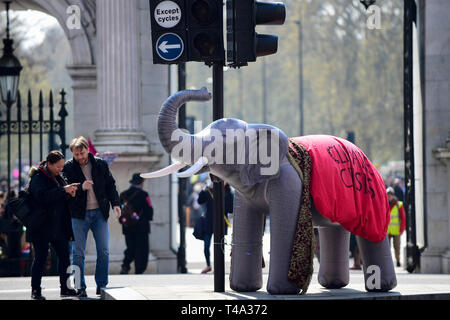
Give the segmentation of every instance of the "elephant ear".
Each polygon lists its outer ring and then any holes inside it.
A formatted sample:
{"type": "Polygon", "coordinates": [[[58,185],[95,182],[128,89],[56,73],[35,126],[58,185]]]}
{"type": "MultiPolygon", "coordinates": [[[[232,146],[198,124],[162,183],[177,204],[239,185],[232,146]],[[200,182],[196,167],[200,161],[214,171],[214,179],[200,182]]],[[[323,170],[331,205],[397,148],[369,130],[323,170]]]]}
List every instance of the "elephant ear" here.
{"type": "Polygon", "coordinates": [[[249,186],[269,180],[277,178],[280,173],[280,166],[286,158],[289,143],[287,137],[282,130],[272,126],[261,124],[249,124],[246,133],[246,149],[247,156],[245,160],[245,164],[241,165],[240,172],[240,178],[242,183],[249,186]]]}

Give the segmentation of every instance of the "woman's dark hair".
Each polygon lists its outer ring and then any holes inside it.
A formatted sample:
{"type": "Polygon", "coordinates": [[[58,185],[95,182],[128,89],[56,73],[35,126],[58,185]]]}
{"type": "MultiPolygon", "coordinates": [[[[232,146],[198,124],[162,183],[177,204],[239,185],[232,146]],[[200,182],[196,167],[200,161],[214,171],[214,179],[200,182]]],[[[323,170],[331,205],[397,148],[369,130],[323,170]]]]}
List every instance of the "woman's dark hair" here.
{"type": "Polygon", "coordinates": [[[61,160],[61,159],[65,159],[64,155],[59,151],[55,150],[54,151],[50,151],[49,154],[48,154],[45,162],[47,163],[54,164],[61,160]]]}

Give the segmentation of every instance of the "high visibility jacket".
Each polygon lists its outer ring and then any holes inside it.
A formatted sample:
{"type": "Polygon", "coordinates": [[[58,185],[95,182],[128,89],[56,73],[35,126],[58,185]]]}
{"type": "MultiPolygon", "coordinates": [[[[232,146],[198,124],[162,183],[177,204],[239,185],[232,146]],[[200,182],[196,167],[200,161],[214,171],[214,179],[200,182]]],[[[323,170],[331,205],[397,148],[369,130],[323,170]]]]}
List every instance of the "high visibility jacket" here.
{"type": "Polygon", "coordinates": [[[402,234],[405,228],[405,214],[403,204],[404,203],[400,201],[396,201],[398,202],[391,207],[390,216],[390,222],[388,228],[388,234],[391,235],[395,236],[400,235],[402,234]]]}

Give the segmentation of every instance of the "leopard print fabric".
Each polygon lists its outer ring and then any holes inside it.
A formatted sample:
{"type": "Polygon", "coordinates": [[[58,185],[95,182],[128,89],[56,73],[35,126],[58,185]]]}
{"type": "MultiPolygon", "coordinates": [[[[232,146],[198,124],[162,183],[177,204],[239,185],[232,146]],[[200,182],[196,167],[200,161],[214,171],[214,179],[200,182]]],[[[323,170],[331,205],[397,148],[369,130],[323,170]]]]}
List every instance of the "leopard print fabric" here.
{"type": "Polygon", "coordinates": [[[312,221],[312,198],[310,190],[311,176],[312,169],[311,166],[311,159],[309,154],[303,146],[296,143],[289,138],[290,144],[288,151],[288,158],[291,164],[295,168],[301,179],[303,184],[301,199],[301,205],[297,223],[297,230],[295,235],[288,275],[288,280],[301,289],[300,294],[306,294],[312,277],[313,271],[314,245],[314,235],[312,221]]]}

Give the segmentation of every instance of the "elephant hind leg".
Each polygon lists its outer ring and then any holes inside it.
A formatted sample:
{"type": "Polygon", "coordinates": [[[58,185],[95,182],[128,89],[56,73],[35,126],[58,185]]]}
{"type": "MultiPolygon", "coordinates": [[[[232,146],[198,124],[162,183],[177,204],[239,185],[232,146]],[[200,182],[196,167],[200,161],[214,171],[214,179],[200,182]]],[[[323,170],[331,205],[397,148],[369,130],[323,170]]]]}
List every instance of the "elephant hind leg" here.
{"type": "Polygon", "coordinates": [[[365,285],[366,290],[370,292],[386,292],[396,287],[397,283],[395,271],[390,249],[388,237],[386,237],[381,243],[375,243],[363,238],[357,236],[356,239],[361,255],[363,266],[365,285]]]}
{"type": "Polygon", "coordinates": [[[318,282],[324,287],[328,289],[336,289],[344,287],[349,284],[349,259],[348,255],[349,251],[349,247],[350,233],[340,226],[334,226],[330,227],[320,227],[319,230],[320,254],[320,265],[318,277],[318,282]]]}

